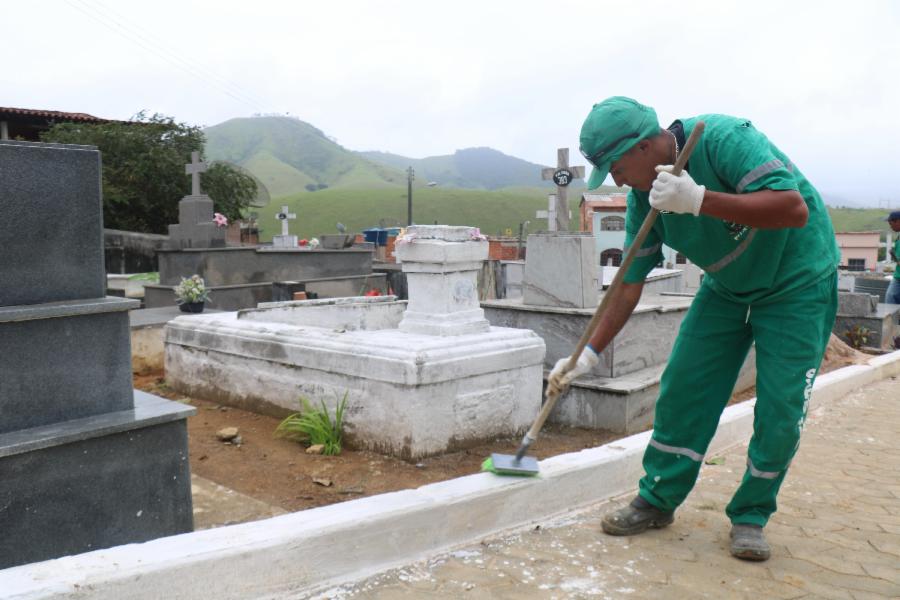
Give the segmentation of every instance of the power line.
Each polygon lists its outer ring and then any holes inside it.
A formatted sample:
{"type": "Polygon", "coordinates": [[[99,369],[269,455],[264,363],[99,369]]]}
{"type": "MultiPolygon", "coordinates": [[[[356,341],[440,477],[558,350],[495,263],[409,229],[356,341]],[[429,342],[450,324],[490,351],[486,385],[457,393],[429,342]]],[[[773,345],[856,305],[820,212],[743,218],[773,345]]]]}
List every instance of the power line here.
{"type": "MultiPolygon", "coordinates": [[[[171,52],[165,47],[165,41],[158,37],[154,38],[154,34],[134,21],[129,21],[129,18],[108,5],[101,0],[79,0],[83,3],[91,3],[100,9],[104,9],[108,13],[118,16],[120,20],[136,34],[152,44],[155,43],[157,47],[175,60],[190,68],[203,71],[201,67],[196,67],[183,59],[177,53],[171,52]]],[[[234,82],[207,68],[205,74],[239,94],[258,108],[264,103],[234,82]]]]}
{"type": "Polygon", "coordinates": [[[145,36],[135,31],[126,24],[84,0],[65,0],[71,7],[104,26],[150,53],[192,76],[216,88],[233,99],[252,108],[258,112],[262,110],[259,104],[250,96],[226,80],[216,81],[217,76],[211,73],[206,73],[182,59],[145,36]]]}

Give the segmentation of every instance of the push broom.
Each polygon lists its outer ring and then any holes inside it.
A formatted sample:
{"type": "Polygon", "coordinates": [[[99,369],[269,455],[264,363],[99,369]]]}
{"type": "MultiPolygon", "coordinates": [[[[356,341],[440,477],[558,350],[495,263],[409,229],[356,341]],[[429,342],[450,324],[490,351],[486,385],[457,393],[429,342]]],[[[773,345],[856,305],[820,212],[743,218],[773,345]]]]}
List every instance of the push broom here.
{"type": "MultiPolygon", "coordinates": [[[[544,423],[555,406],[561,392],[548,385],[543,406],[538,416],[524,437],[515,455],[493,454],[482,463],[482,470],[504,475],[534,476],[540,473],[537,458],[525,455],[529,448],[537,438],[544,423]]],[[[641,227],[627,251],[607,291],[603,297],[565,367],[566,372],[573,369],[580,355],[588,343],[608,304],[622,284],[624,277],[657,218],[658,210],[651,208],[644,220],[641,227]]],[[[673,175],[679,175],[683,169],[702,134],[705,124],[701,120],[695,124],[691,134],[673,166],[673,175]]]]}

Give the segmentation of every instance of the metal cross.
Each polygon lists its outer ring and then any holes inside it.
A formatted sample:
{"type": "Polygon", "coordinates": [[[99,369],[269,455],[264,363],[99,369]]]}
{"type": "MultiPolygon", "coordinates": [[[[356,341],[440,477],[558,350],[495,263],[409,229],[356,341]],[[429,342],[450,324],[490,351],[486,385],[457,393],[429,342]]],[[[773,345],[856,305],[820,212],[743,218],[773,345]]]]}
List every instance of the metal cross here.
{"type": "Polygon", "coordinates": [[[199,152],[191,152],[191,163],[186,165],[185,166],[185,173],[192,176],[192,195],[196,196],[201,195],[200,186],[200,173],[207,171],[207,163],[199,161],[199,152]]]}
{"type": "Polygon", "coordinates": [[[282,235],[285,236],[289,235],[289,227],[288,220],[292,220],[296,218],[296,213],[288,213],[289,208],[287,205],[283,205],[280,213],[276,215],[277,219],[281,220],[282,224],[282,235]]]}
{"type": "Polygon", "coordinates": [[[551,226],[547,227],[552,231],[569,231],[569,213],[567,194],[567,187],[572,180],[584,178],[585,170],[583,166],[569,166],[568,162],[569,156],[569,148],[560,148],[557,152],[557,168],[542,168],[542,180],[554,180],[557,185],[555,216],[555,227],[551,226]]]}

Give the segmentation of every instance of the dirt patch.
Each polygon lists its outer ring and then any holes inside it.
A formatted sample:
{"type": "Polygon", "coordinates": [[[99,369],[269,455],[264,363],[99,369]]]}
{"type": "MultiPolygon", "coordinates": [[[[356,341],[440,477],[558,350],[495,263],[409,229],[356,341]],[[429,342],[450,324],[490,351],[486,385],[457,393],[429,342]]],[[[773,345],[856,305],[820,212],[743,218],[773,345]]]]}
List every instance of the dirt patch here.
{"type": "MultiPolygon", "coordinates": [[[[308,455],[301,444],[272,436],[280,420],[175,393],[166,386],[162,371],[134,376],[134,388],[196,406],[197,415],[188,419],[189,448],[192,473],[286,510],[295,511],[371,495],[411,488],[479,472],[481,464],[492,452],[514,453],[520,441],[519,437],[506,439],[414,463],[365,451],[344,450],[339,456],[308,455]],[[223,443],[217,439],[216,432],[227,427],[238,427],[241,445],[223,443]]],[[[602,445],[623,436],[608,431],[571,428],[548,424],[542,430],[540,440],[529,453],[539,459],[602,445]]]]}
{"type": "MultiPolygon", "coordinates": [[[[134,376],[134,387],[160,396],[190,404],[198,409],[197,415],[188,419],[189,448],[192,473],[267,503],[291,512],[365,496],[412,488],[479,472],[482,461],[493,452],[515,453],[521,438],[509,438],[414,463],[370,452],[345,449],[339,456],[306,455],[304,446],[272,435],[280,419],[177,394],[167,387],[161,370],[134,376]],[[220,442],[215,434],[225,427],[238,427],[241,445],[220,442]]],[[[548,423],[542,430],[540,439],[530,453],[540,459],[602,445],[624,436],[610,431],[572,428],[548,423]]],[[[872,357],[853,349],[832,335],[820,372],[824,373],[852,364],[864,363],[872,357]]],[[[733,396],[729,405],[755,396],[755,389],[751,388],[733,396]]]]}
{"type": "Polygon", "coordinates": [[[873,356],[856,350],[844,342],[834,334],[831,334],[820,369],[820,374],[829,372],[847,366],[857,364],[865,364],[873,356]]]}

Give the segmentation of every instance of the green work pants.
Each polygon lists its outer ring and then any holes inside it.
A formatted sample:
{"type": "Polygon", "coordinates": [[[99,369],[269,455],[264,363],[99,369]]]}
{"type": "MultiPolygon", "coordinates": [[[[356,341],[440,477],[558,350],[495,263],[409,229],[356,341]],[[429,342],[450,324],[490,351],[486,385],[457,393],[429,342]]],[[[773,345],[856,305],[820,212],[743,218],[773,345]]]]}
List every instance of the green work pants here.
{"type": "Polygon", "coordinates": [[[754,432],[749,445],[747,467],[741,483],[725,511],[733,523],[765,525],[776,508],[776,495],[798,446],[813,382],[829,339],[837,308],[837,273],[783,298],[750,306],[726,299],[702,285],[682,324],[669,361],[661,380],[652,436],[643,458],[644,475],[639,484],[639,494],[658,509],[673,510],[684,501],[694,484],[721,415],[733,391],[740,370],[751,345],[755,342],[757,375],[754,432]]]}

